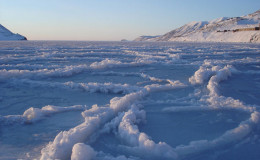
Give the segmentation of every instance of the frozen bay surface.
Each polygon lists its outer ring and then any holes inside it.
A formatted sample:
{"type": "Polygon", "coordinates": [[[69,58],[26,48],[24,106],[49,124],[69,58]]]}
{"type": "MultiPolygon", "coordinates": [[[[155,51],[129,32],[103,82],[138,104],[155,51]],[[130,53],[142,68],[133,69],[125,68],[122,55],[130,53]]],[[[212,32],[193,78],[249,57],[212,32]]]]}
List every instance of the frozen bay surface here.
{"type": "Polygon", "coordinates": [[[30,41],[26,42],[0,42],[0,159],[59,159],[130,160],[161,159],[186,160],[260,160],[260,155],[260,63],[260,46],[256,44],[208,43],[174,43],[122,42],[54,42],[30,41]]]}

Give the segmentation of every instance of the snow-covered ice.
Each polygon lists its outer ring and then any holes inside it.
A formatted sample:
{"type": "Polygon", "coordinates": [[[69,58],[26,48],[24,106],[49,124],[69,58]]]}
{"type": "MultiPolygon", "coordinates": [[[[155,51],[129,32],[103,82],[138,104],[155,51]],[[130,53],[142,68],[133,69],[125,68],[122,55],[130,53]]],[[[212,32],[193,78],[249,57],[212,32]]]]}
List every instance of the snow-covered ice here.
{"type": "Polygon", "coordinates": [[[260,159],[260,71],[260,46],[256,44],[224,43],[187,43],[165,42],[55,42],[27,41],[29,42],[0,42],[0,159],[59,159],[130,160],[153,159],[199,160],[203,159],[212,160],[242,160],[246,159],[255,160],[260,159]]]}

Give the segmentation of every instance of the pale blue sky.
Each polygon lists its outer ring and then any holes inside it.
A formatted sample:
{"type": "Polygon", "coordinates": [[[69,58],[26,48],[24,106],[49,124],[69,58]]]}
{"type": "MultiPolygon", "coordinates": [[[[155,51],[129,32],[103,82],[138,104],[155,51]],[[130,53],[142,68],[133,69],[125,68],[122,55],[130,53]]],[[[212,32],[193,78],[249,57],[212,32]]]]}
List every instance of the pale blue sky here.
{"type": "Polygon", "coordinates": [[[191,21],[197,21],[210,20],[221,17],[228,17],[245,15],[260,9],[260,0],[0,0],[0,23],[15,33],[19,33],[25,36],[30,40],[116,40],[127,39],[131,40],[141,35],[160,35],[179,27],[191,21]]]}

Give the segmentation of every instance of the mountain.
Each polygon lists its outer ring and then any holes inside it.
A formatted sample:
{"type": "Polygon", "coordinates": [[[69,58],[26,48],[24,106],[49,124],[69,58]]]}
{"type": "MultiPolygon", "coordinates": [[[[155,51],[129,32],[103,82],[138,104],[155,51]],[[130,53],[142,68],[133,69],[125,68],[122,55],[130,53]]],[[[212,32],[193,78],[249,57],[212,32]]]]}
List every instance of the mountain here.
{"type": "Polygon", "coordinates": [[[141,36],[137,38],[133,41],[149,41],[149,39],[153,39],[161,36],[141,36]]]}
{"type": "Polygon", "coordinates": [[[135,39],[134,41],[180,41],[213,42],[253,42],[260,43],[260,30],[255,30],[260,28],[260,10],[259,10],[251,14],[245,16],[228,18],[229,17],[224,17],[220,18],[210,21],[192,22],[185,25],[181,27],[171,31],[161,36],[153,37],[154,36],[142,36],[135,39]],[[147,37],[143,39],[142,37],[147,37]]]}
{"type": "Polygon", "coordinates": [[[0,24],[0,41],[4,41],[15,40],[27,40],[27,38],[19,34],[15,34],[10,31],[6,28],[0,24]]]}

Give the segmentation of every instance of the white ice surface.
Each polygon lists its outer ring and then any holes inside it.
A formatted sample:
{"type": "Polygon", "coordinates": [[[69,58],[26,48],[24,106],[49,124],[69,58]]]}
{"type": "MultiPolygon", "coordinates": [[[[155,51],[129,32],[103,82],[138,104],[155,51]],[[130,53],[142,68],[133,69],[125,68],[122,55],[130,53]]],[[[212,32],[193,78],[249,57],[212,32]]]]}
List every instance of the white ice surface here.
{"type": "MultiPolygon", "coordinates": [[[[211,160],[218,159],[228,160],[233,159],[247,159],[257,160],[260,155],[255,148],[260,147],[259,131],[260,121],[259,107],[260,103],[258,96],[260,88],[259,59],[259,45],[253,44],[180,43],[112,42],[29,42],[25,45],[18,42],[0,42],[0,123],[0,159],[16,159],[20,158],[29,159],[101,159],[129,160],[150,159],[171,159],[190,160],[207,159],[211,160]]],[[[214,20],[215,23],[224,19],[214,20]]]]}

